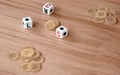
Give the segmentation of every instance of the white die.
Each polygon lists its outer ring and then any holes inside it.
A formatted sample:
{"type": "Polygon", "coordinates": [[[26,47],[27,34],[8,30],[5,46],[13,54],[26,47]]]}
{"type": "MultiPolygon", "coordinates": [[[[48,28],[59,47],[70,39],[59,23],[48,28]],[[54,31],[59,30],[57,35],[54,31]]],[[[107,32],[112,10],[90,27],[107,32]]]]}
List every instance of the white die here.
{"type": "Polygon", "coordinates": [[[56,31],[56,36],[59,38],[63,38],[67,36],[68,34],[68,30],[65,26],[61,26],[57,28],[56,31]]]}
{"type": "Polygon", "coordinates": [[[33,26],[32,19],[29,17],[24,17],[26,18],[22,18],[23,27],[26,29],[34,27],[33,26]]]}
{"type": "Polygon", "coordinates": [[[46,3],[43,7],[43,13],[49,15],[53,13],[54,11],[54,6],[52,4],[48,3],[46,3]]]}

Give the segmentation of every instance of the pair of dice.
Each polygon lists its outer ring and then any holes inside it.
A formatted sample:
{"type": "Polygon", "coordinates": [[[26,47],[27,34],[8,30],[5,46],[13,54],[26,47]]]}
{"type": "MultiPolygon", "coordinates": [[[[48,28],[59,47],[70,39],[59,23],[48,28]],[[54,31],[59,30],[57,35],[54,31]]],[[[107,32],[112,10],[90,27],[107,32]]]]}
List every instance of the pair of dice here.
{"type": "MultiPolygon", "coordinates": [[[[63,38],[67,36],[68,34],[68,30],[65,26],[61,26],[57,28],[56,31],[56,36],[59,38],[63,38]]],[[[24,17],[26,18],[22,18],[22,23],[24,24],[22,24],[25,29],[28,29],[33,27],[33,23],[31,18],[29,17],[24,17]]]]}
{"type": "MultiPolygon", "coordinates": [[[[68,30],[65,26],[61,26],[57,28],[56,31],[56,36],[60,38],[63,38],[67,36],[68,34],[68,30]]],[[[46,3],[43,7],[43,13],[49,15],[53,13],[54,11],[54,6],[51,4],[50,3],[46,3]]],[[[24,17],[26,18],[22,18],[23,27],[26,29],[28,29],[33,27],[33,23],[31,18],[29,17],[24,17]]]]}
{"type": "MultiPolygon", "coordinates": [[[[43,7],[43,13],[47,14],[48,15],[52,14],[54,10],[54,6],[52,4],[48,3],[46,3],[43,7]]],[[[23,25],[23,27],[27,29],[28,28],[32,28],[33,27],[32,20],[30,17],[26,17],[22,19],[23,25]]]]}

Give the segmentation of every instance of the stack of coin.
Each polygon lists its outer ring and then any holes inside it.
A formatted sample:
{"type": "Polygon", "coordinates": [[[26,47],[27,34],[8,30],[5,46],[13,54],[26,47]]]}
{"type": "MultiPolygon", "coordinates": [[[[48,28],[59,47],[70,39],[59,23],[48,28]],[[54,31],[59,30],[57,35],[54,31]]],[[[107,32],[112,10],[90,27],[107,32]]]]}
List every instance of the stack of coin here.
{"type": "Polygon", "coordinates": [[[42,64],[45,60],[45,59],[41,53],[40,51],[35,50],[35,48],[31,47],[25,47],[25,49],[24,47],[20,53],[10,52],[8,55],[9,59],[14,60],[16,60],[20,59],[22,61],[21,66],[21,67],[24,71],[35,72],[40,71],[41,67],[42,69],[42,64]]]}
{"type": "Polygon", "coordinates": [[[120,8],[116,7],[109,7],[105,6],[101,6],[96,9],[88,9],[88,13],[92,15],[93,17],[93,21],[97,23],[104,23],[108,24],[113,25],[118,23],[118,16],[120,16],[120,8]]]}
{"type": "Polygon", "coordinates": [[[47,21],[44,25],[46,29],[52,30],[58,27],[60,23],[59,22],[57,19],[51,19],[47,21]]]}

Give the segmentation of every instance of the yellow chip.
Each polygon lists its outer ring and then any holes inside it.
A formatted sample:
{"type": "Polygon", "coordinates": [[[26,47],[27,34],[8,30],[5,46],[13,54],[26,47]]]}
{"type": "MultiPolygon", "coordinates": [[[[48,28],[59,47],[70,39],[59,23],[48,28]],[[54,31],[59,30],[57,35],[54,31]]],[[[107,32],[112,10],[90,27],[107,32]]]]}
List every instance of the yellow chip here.
{"type": "Polygon", "coordinates": [[[110,10],[111,11],[113,15],[118,16],[120,16],[120,8],[115,7],[111,7],[110,10]]]}
{"type": "Polygon", "coordinates": [[[105,18],[107,15],[106,11],[100,10],[99,9],[96,13],[95,17],[100,18],[105,18]]]}
{"type": "Polygon", "coordinates": [[[110,12],[109,9],[109,7],[105,6],[101,6],[97,9],[100,10],[108,12],[106,13],[110,12]]]}
{"type": "Polygon", "coordinates": [[[48,20],[45,24],[46,25],[44,25],[46,29],[54,29],[59,26],[59,21],[55,19],[50,19],[52,20],[48,20]]]}
{"type": "Polygon", "coordinates": [[[8,54],[8,58],[12,60],[18,60],[20,55],[18,54],[20,53],[11,52],[8,54]]]}
{"type": "Polygon", "coordinates": [[[21,67],[24,71],[30,71],[30,68],[28,67],[28,63],[23,63],[22,62],[21,67]]]}
{"type": "Polygon", "coordinates": [[[34,55],[34,51],[36,50],[32,47],[27,47],[23,49],[21,53],[20,53],[22,57],[30,57],[34,55]]]}
{"type": "Polygon", "coordinates": [[[117,19],[113,16],[109,16],[105,18],[105,22],[108,24],[116,24],[117,23],[117,19]]]}
{"type": "Polygon", "coordinates": [[[93,20],[95,21],[93,22],[100,23],[104,23],[105,19],[104,21],[104,18],[99,18],[95,17],[93,20]]]}
{"type": "Polygon", "coordinates": [[[24,62],[30,62],[31,60],[31,58],[23,57],[21,55],[20,59],[24,62]]]}
{"type": "Polygon", "coordinates": [[[31,62],[30,63],[29,61],[28,66],[32,72],[36,72],[40,70],[42,68],[41,64],[38,63],[34,61],[31,62]]]}
{"type": "Polygon", "coordinates": [[[35,58],[31,61],[36,61],[38,63],[42,63],[46,60],[45,59],[43,56],[39,56],[41,57],[35,58]]]}
{"type": "Polygon", "coordinates": [[[88,9],[88,13],[92,15],[95,15],[96,13],[96,9],[88,9]]]}
{"type": "Polygon", "coordinates": [[[32,59],[37,58],[42,55],[41,54],[39,51],[35,51],[34,55],[30,58],[32,59]]]}

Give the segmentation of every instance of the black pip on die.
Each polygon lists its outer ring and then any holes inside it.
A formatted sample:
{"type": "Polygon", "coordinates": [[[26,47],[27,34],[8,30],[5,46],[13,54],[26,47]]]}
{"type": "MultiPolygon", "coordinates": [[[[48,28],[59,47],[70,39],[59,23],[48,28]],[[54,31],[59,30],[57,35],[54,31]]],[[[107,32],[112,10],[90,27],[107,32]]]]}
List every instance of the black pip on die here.
{"type": "Polygon", "coordinates": [[[56,36],[59,38],[63,38],[67,36],[68,34],[68,30],[65,26],[61,26],[57,28],[56,31],[56,36]]]}
{"type": "Polygon", "coordinates": [[[48,15],[52,14],[54,10],[54,6],[52,4],[48,3],[46,3],[43,7],[43,13],[48,15]]]}
{"type": "Polygon", "coordinates": [[[34,27],[33,26],[32,19],[29,17],[24,17],[26,18],[22,18],[23,27],[26,29],[34,27]]]}

